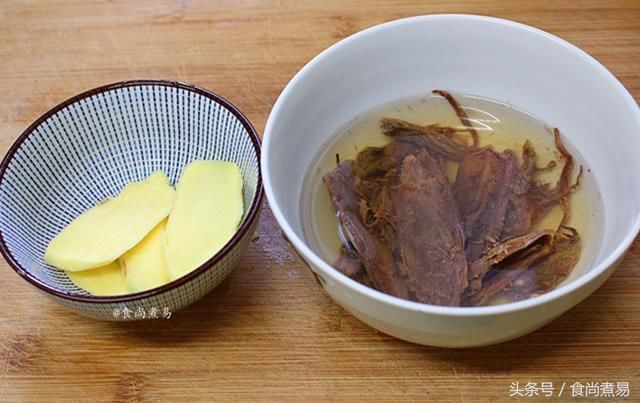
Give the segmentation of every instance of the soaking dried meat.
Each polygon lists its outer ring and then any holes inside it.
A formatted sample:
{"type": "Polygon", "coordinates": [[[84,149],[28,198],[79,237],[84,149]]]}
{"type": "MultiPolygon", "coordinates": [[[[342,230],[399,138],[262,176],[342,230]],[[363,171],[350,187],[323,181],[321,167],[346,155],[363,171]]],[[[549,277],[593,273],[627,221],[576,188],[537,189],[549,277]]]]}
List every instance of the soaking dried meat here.
{"type": "Polygon", "coordinates": [[[380,129],[390,140],[385,146],[364,148],[352,159],[336,159],[336,166],[323,177],[339,221],[343,244],[334,266],[345,275],[370,287],[397,297],[429,304],[451,306],[480,306],[499,298],[511,301],[521,300],[549,291],[565,279],[577,263],[581,252],[581,240],[577,230],[567,225],[570,213],[570,196],[579,185],[582,169],[572,181],[575,160],[564,145],[557,129],[552,132],[559,161],[553,161],[538,167],[536,151],[531,142],[525,140],[520,155],[513,149],[498,150],[491,145],[481,145],[482,137],[465,110],[450,93],[435,90],[451,106],[462,126],[451,127],[438,124],[422,125],[395,118],[381,118],[380,129]],[[563,211],[558,227],[542,230],[535,227],[557,206],[563,211]],[[552,170],[561,164],[559,177],[554,185],[540,179],[542,173],[552,170]],[[447,166],[455,164],[455,174],[447,176],[447,166]]]}

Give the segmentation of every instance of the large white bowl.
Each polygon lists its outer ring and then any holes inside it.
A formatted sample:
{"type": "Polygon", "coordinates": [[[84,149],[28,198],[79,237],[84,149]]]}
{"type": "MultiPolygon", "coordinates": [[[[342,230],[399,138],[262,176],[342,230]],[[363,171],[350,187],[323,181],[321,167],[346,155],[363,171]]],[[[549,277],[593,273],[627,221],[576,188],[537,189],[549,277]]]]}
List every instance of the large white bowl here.
{"type": "Polygon", "coordinates": [[[327,293],[338,303],[362,321],[383,332],[408,341],[436,346],[463,347],[492,344],[522,336],[548,323],[590,295],[609,277],[640,230],[640,111],[632,97],[612,74],[588,54],[561,39],[532,27],[500,19],[465,15],[432,15],[393,21],[362,31],[330,47],[307,64],[288,84],[273,107],[265,129],[262,162],[265,190],[275,216],[286,236],[318,277],[327,293]],[[406,301],[372,290],[342,275],[307,246],[301,226],[301,190],[306,170],[321,147],[342,125],[365,111],[391,100],[430,92],[434,87],[479,95],[511,103],[544,119],[550,124],[558,127],[589,164],[602,195],[604,220],[602,240],[598,250],[594,250],[595,262],[586,273],[571,282],[544,295],[519,302],[495,306],[466,308],[436,306],[406,301]]]}

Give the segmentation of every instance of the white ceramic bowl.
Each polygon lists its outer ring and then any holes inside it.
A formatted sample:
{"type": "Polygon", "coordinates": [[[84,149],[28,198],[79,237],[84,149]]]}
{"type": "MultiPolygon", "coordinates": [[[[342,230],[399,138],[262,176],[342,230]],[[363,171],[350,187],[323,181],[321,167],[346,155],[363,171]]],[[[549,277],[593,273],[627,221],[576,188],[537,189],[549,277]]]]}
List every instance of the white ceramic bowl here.
{"type": "Polygon", "coordinates": [[[279,97],[268,120],[264,136],[262,166],[266,193],[275,216],[289,240],[319,278],[325,290],[335,301],[364,322],[383,332],[408,341],[436,346],[457,347],[480,346],[504,341],[524,335],[548,323],[590,295],[608,278],[638,233],[640,224],[640,112],[635,101],[615,77],[592,57],[574,46],[550,34],[528,26],[500,19],[465,15],[431,15],[394,21],[367,29],[341,41],[323,52],[306,65],[290,82],[279,97]],[[434,306],[402,300],[370,289],[342,275],[307,246],[301,226],[301,190],[306,170],[321,147],[344,123],[376,106],[399,98],[428,93],[435,88],[479,95],[510,103],[543,118],[548,123],[558,127],[589,164],[602,195],[604,223],[601,245],[593,253],[595,261],[584,275],[546,294],[523,301],[496,306],[467,308],[434,306]]]}

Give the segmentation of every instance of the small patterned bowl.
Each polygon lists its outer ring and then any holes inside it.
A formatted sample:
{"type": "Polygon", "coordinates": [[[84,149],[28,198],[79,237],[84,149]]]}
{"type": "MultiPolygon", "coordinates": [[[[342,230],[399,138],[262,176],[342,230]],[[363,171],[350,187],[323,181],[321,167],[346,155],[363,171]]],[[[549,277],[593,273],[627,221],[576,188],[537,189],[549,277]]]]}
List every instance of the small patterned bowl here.
{"type": "Polygon", "coordinates": [[[131,320],[167,316],[203,297],[221,282],[231,271],[248,246],[256,227],[263,193],[260,170],[260,142],[257,133],[245,116],[225,99],[204,89],[176,82],[143,80],[117,83],[90,90],[60,104],[30,125],[9,150],[0,167],[0,251],[10,265],[19,275],[45,293],[48,297],[80,314],[102,320],[131,320]],[[128,182],[141,180],[155,170],[163,169],[175,184],[184,165],[195,159],[221,159],[238,163],[243,175],[245,213],[238,231],[222,250],[191,273],[163,286],[143,292],[113,297],[93,296],[73,285],[65,273],[44,263],[43,255],[48,242],[75,217],[105,198],[117,194],[128,182]]]}

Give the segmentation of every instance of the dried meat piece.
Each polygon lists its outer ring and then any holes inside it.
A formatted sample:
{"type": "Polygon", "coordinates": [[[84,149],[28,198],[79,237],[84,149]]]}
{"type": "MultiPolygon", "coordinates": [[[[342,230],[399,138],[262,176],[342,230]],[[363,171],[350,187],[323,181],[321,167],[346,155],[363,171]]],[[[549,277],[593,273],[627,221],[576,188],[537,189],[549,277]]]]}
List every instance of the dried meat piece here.
{"type": "Polygon", "coordinates": [[[571,185],[571,177],[574,167],[574,160],[562,142],[559,131],[554,128],[554,140],[556,148],[564,162],[559,179],[553,187],[549,184],[536,181],[535,177],[538,172],[550,169],[556,164],[552,162],[546,168],[537,168],[536,163],[536,152],[530,142],[526,141],[523,147],[523,163],[518,173],[510,200],[503,233],[503,237],[517,236],[527,232],[549,212],[555,205],[560,205],[563,210],[563,216],[560,226],[564,225],[567,221],[570,213],[569,206],[569,196],[579,185],[582,172],[581,166],[575,182],[571,185]]]}
{"type": "Polygon", "coordinates": [[[399,173],[399,183],[391,189],[390,195],[392,212],[401,262],[403,269],[415,283],[421,286],[416,297],[421,302],[439,305],[458,306],[463,292],[467,285],[467,266],[464,254],[464,236],[460,219],[449,181],[442,175],[433,176],[428,174],[418,159],[411,155],[405,158],[399,173]]]}
{"type": "Polygon", "coordinates": [[[415,141],[419,141],[418,139],[414,139],[410,136],[403,138],[396,138],[387,145],[383,147],[369,147],[364,149],[357,155],[354,167],[356,176],[358,179],[358,186],[357,193],[370,204],[376,204],[372,202],[377,199],[382,188],[389,180],[408,155],[416,155],[420,154],[419,159],[428,171],[438,175],[442,170],[444,165],[442,160],[434,157],[421,147],[416,145],[415,141]]]}
{"type": "Polygon", "coordinates": [[[488,247],[497,242],[502,231],[512,186],[518,167],[517,160],[514,154],[509,150],[499,153],[488,147],[486,147],[466,155],[459,167],[454,186],[454,194],[462,217],[466,238],[466,255],[469,262],[475,262],[488,247]]]}
{"type": "Polygon", "coordinates": [[[563,211],[563,217],[559,226],[559,228],[565,225],[569,218],[570,213],[569,204],[569,197],[571,193],[579,187],[581,176],[582,178],[583,169],[580,165],[579,172],[573,185],[571,182],[571,176],[574,166],[574,161],[573,157],[566,148],[563,143],[558,128],[553,128],[555,146],[565,163],[561,172],[560,177],[554,189],[555,194],[558,199],[563,211]]]}
{"type": "MultiPolygon", "coordinates": [[[[409,172],[398,167],[404,166],[402,162],[411,161],[414,169],[412,178],[418,181],[433,177],[438,177],[446,180],[451,195],[450,185],[443,174],[443,161],[431,155],[426,149],[417,146],[407,138],[397,138],[386,146],[379,148],[369,148],[360,153],[355,164],[355,170],[358,174],[357,193],[362,197],[360,201],[360,212],[362,221],[370,232],[385,245],[393,246],[396,262],[402,261],[402,252],[399,247],[398,212],[394,210],[393,201],[396,188],[409,172]]],[[[398,264],[398,269],[401,276],[411,282],[411,299],[427,303],[433,299],[433,292],[414,271],[423,269],[410,265],[398,264]]],[[[456,214],[456,224],[459,225],[459,218],[456,214]]]]}
{"type": "Polygon", "coordinates": [[[492,267],[508,259],[513,256],[521,256],[526,255],[527,248],[536,247],[536,244],[543,244],[550,245],[554,237],[554,233],[550,231],[536,231],[528,234],[501,241],[485,251],[481,257],[476,260],[470,265],[468,277],[469,281],[469,286],[464,294],[468,297],[480,291],[483,285],[483,279],[492,267]]]}
{"type": "Polygon", "coordinates": [[[355,255],[349,252],[342,246],[340,253],[333,266],[344,275],[353,279],[358,279],[356,278],[362,277],[365,270],[357,255],[355,255]]]}
{"type": "MultiPolygon", "coordinates": [[[[553,247],[554,235],[548,231],[531,236],[525,236],[526,241],[526,246],[507,255],[494,252],[490,252],[489,255],[495,254],[496,257],[504,257],[500,262],[492,266],[482,280],[482,284],[479,290],[475,286],[473,290],[468,290],[465,294],[463,301],[463,305],[468,306],[477,306],[484,305],[507,288],[521,275],[528,270],[535,264],[553,252],[553,247]]],[[[496,245],[497,250],[504,246],[496,245]]],[[[478,268],[472,268],[472,270],[478,270],[478,268]]]]}
{"type": "Polygon", "coordinates": [[[325,183],[328,189],[341,224],[356,251],[366,271],[376,288],[400,298],[410,299],[411,285],[399,272],[396,267],[391,248],[383,243],[370,233],[361,220],[359,211],[360,199],[355,191],[356,185],[356,179],[353,167],[353,161],[346,160],[337,165],[334,169],[323,177],[325,183]]]}
{"type": "Polygon", "coordinates": [[[554,288],[568,276],[578,262],[581,254],[581,243],[580,236],[574,227],[563,226],[556,236],[554,246],[554,252],[535,265],[530,267],[517,277],[507,289],[501,293],[510,301],[517,301],[529,298],[545,293],[554,288]]]}
{"type": "Polygon", "coordinates": [[[423,126],[407,122],[399,119],[383,118],[381,121],[381,128],[384,134],[391,137],[408,137],[408,141],[412,142],[415,146],[426,148],[430,153],[439,155],[449,160],[460,162],[472,148],[455,140],[452,136],[456,131],[454,128],[445,128],[435,125],[423,126]]]}
{"type": "Polygon", "coordinates": [[[579,235],[563,226],[569,218],[569,196],[579,183],[582,169],[574,184],[570,183],[574,164],[572,156],[563,145],[558,131],[554,130],[555,146],[564,162],[560,177],[554,186],[536,180],[537,173],[555,167],[555,160],[540,169],[536,164],[536,152],[528,140],[523,147],[523,164],[519,166],[511,150],[499,153],[490,148],[478,149],[479,137],[464,110],[449,93],[435,90],[448,101],[466,128],[458,129],[433,125],[423,126],[396,119],[381,119],[381,129],[393,140],[385,147],[370,147],[359,153],[355,161],[340,161],[336,155],[337,167],[324,177],[343,230],[353,248],[344,247],[335,265],[337,269],[355,280],[398,297],[431,304],[473,306],[486,304],[498,295],[517,301],[554,287],[567,276],[579,256],[579,235]],[[541,231],[531,232],[532,226],[548,213],[556,204],[563,208],[562,232],[541,231]],[[454,188],[443,173],[445,161],[460,162],[454,188]],[[459,134],[467,130],[474,141],[469,145],[459,134]]]}
{"type": "Polygon", "coordinates": [[[356,192],[360,195],[360,212],[362,220],[367,227],[384,242],[390,244],[394,242],[393,231],[386,225],[380,225],[389,221],[388,198],[388,186],[397,178],[397,169],[408,155],[415,155],[428,175],[442,175],[444,163],[441,159],[434,157],[423,148],[415,147],[413,143],[404,138],[395,139],[386,146],[378,148],[370,147],[359,153],[354,166],[357,178],[356,192]]]}
{"type": "Polygon", "coordinates": [[[341,248],[339,256],[334,265],[336,269],[348,277],[365,285],[371,288],[376,288],[368,274],[358,256],[348,251],[344,247],[341,248]]]}
{"type": "Polygon", "coordinates": [[[506,238],[521,235],[529,231],[532,226],[533,215],[530,207],[533,203],[530,199],[529,193],[533,183],[536,172],[536,153],[534,148],[528,140],[524,142],[522,154],[523,160],[523,164],[517,172],[512,188],[512,192],[509,198],[509,204],[507,213],[505,220],[502,236],[506,238]]]}

